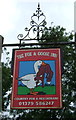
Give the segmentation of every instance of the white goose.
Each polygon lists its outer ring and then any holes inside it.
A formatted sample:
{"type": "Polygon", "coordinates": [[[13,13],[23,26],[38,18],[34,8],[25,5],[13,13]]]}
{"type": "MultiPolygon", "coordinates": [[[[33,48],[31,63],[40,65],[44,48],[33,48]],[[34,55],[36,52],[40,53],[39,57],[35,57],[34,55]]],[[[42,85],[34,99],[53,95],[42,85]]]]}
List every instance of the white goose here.
{"type": "Polygon", "coordinates": [[[38,71],[39,71],[38,67],[42,65],[43,62],[41,60],[37,60],[39,61],[36,61],[34,65],[34,69],[36,74],[28,74],[17,79],[20,80],[21,80],[23,84],[29,88],[30,90],[30,94],[34,94],[33,95],[38,94],[35,92],[33,92],[33,90],[36,86],[36,81],[33,79],[35,78],[38,71]]]}

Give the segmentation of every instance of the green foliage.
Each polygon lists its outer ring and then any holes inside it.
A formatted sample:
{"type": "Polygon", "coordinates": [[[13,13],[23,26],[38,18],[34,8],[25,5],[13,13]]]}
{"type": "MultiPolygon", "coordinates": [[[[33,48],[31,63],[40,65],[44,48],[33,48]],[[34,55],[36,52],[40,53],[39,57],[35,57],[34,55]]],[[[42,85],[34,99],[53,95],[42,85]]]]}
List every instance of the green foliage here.
{"type": "Polygon", "coordinates": [[[11,68],[8,67],[8,69],[4,64],[3,62],[2,67],[2,74],[3,72],[2,77],[2,82],[3,92],[2,92],[4,96],[5,94],[8,90],[10,90],[12,80],[11,82],[11,68]]]}
{"type": "MultiPolygon", "coordinates": [[[[46,45],[42,45],[41,47],[61,47],[60,43],[59,45],[54,45],[56,44],[54,43],[63,42],[68,42],[72,40],[73,40],[73,35],[71,31],[71,33],[67,33],[66,31],[67,30],[62,27],[58,26],[54,26],[52,27],[46,28],[45,26],[43,34],[42,36],[40,41],[39,39],[39,43],[44,43],[45,44],[49,43],[49,45],[48,46],[46,45]],[[53,41],[54,44],[50,45],[50,43],[52,43],[53,41]]],[[[63,47],[63,46],[62,45],[62,47],[63,47]]]]}
{"type": "Polygon", "coordinates": [[[5,110],[9,104],[10,94],[7,95],[7,92],[10,91],[11,86],[12,88],[12,84],[11,71],[9,57],[9,51],[8,53],[6,48],[4,48],[4,51],[7,57],[6,58],[6,62],[3,62],[2,65],[2,96],[3,94],[2,106],[3,110],[5,110]],[[6,97],[5,98],[5,96],[6,96],[6,97]],[[5,105],[5,103],[6,103],[6,104],[5,105]]]}

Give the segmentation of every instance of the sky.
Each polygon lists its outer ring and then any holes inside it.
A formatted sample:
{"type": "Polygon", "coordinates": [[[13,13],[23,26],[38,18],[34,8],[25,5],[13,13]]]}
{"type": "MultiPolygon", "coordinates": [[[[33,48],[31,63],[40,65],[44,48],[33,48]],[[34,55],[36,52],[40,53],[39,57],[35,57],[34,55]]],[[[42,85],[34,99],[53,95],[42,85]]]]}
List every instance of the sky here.
{"type": "Polygon", "coordinates": [[[60,25],[62,27],[66,28],[67,33],[68,32],[72,32],[70,31],[74,30],[74,4],[75,0],[0,0],[0,36],[1,34],[4,38],[4,43],[8,43],[6,44],[12,43],[10,44],[15,43],[19,43],[19,40],[17,38],[18,34],[20,34],[21,32],[21,34],[25,33],[24,28],[26,27],[30,28],[30,26],[31,16],[36,12],[38,5],[39,2],[40,4],[40,8],[45,15],[46,17],[47,26],[51,26],[51,22],[53,22],[53,25],[58,26],[56,25],[60,25]]]}

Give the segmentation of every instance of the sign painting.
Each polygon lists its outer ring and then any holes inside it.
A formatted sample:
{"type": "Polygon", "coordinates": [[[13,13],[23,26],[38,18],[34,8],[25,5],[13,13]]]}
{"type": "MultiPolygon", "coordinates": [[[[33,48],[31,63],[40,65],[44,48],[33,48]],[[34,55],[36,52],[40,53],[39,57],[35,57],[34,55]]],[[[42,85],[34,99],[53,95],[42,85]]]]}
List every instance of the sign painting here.
{"type": "Polygon", "coordinates": [[[13,87],[12,91],[11,106],[12,109],[55,109],[55,108],[57,109],[62,107],[61,90],[61,62],[60,49],[58,48],[54,48],[50,49],[25,49],[15,50],[14,57],[14,62],[13,79],[13,87]]]}

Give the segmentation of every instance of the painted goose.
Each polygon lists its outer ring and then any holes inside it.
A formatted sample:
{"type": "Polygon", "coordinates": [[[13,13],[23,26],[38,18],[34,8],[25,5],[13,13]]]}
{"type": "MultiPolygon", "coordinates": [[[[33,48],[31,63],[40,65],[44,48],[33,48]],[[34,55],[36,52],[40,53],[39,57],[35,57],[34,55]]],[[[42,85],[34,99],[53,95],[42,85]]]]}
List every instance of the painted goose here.
{"type": "Polygon", "coordinates": [[[22,83],[30,89],[30,94],[35,95],[39,92],[33,92],[33,90],[36,86],[36,81],[34,80],[38,71],[39,71],[39,66],[41,66],[43,62],[40,60],[39,60],[35,62],[34,65],[35,74],[28,74],[17,79],[23,82],[22,83]]]}

